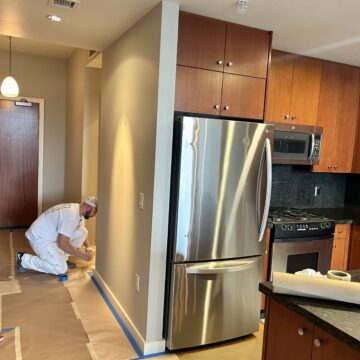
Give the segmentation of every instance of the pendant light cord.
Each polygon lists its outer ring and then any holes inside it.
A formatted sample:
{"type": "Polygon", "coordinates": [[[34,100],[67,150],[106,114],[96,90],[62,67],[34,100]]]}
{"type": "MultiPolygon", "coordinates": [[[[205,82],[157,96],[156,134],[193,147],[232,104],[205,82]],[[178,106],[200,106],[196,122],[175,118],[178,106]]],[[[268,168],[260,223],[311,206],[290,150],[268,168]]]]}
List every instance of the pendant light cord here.
{"type": "Polygon", "coordinates": [[[9,36],[9,45],[10,43],[9,50],[10,48],[9,55],[9,74],[11,77],[11,36],[9,36]]]}

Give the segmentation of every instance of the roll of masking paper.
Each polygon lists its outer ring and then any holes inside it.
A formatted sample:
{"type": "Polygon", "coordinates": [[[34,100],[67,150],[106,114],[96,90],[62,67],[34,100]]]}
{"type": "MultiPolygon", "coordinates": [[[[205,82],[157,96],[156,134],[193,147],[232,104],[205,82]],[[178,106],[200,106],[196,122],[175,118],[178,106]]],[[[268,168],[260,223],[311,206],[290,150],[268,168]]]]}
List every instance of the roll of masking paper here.
{"type": "Polygon", "coordinates": [[[308,297],[315,298],[335,300],[340,301],[357,304],[360,304],[360,283],[347,281],[334,281],[328,278],[304,276],[305,275],[297,275],[280,272],[273,272],[273,279],[272,283],[273,287],[273,292],[277,293],[308,297]]]}
{"type": "Polygon", "coordinates": [[[347,281],[351,281],[351,275],[348,273],[342,271],[334,270],[329,270],[327,273],[327,278],[335,280],[347,281]]]}

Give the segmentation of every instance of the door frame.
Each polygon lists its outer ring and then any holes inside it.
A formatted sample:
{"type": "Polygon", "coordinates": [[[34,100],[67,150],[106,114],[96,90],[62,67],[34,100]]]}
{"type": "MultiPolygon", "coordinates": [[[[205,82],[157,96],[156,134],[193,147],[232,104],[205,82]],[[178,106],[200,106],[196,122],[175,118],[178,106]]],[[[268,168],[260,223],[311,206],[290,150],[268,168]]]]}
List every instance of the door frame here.
{"type": "Polygon", "coordinates": [[[25,100],[29,102],[39,104],[39,117],[38,124],[39,128],[38,149],[38,198],[37,203],[38,217],[42,213],[43,193],[43,160],[44,138],[44,99],[40,98],[36,98],[21,96],[13,98],[5,97],[0,94],[0,99],[3,100],[18,101],[25,100]]]}

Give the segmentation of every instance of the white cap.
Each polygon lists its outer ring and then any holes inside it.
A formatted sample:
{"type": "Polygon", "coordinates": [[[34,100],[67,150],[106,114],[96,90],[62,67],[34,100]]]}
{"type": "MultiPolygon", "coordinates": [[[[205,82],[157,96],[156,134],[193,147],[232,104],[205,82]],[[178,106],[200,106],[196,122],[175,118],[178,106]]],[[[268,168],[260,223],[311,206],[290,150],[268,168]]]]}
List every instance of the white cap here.
{"type": "Polygon", "coordinates": [[[98,202],[96,197],[87,197],[83,202],[86,204],[91,206],[97,209],[98,207],[98,202]]]}

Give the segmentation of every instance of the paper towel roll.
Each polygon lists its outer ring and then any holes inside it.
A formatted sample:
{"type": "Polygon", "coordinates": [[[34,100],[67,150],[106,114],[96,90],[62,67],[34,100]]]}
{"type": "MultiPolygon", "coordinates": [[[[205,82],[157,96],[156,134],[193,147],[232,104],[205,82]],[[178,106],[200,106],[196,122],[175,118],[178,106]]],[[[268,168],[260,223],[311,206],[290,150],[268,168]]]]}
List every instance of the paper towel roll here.
{"type": "Polygon", "coordinates": [[[342,271],[334,270],[329,270],[327,273],[327,278],[336,280],[347,281],[351,281],[351,275],[348,273],[342,271]]]}
{"type": "Polygon", "coordinates": [[[317,277],[312,277],[279,272],[273,272],[273,293],[279,293],[293,295],[316,298],[335,300],[351,303],[360,304],[360,283],[345,281],[334,281],[330,279],[317,277]]]}

